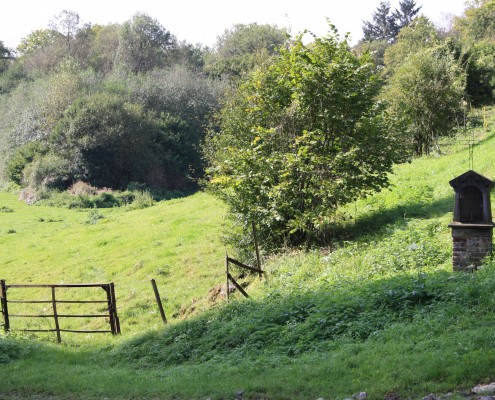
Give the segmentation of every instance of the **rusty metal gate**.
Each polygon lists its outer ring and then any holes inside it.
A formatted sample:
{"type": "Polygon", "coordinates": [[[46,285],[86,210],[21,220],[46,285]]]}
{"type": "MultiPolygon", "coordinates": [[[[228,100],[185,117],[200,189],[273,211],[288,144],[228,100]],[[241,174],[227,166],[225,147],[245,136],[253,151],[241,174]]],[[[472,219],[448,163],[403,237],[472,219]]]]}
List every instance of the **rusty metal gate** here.
{"type": "Polygon", "coordinates": [[[120,324],[117,311],[114,283],[103,284],[99,283],[91,284],[14,284],[8,285],[5,280],[0,280],[0,294],[1,312],[3,316],[3,325],[6,332],[12,331],[33,332],[56,332],[58,342],[61,343],[61,332],[86,333],[111,333],[114,335],[120,334],[120,324]],[[108,318],[110,330],[84,330],[64,329],[60,327],[60,319],[65,318],[108,318]],[[106,294],[105,299],[95,300],[61,300],[57,299],[57,289],[62,288],[74,289],[75,288],[94,288],[102,288],[106,294]],[[60,314],[57,310],[57,304],[105,304],[106,313],[98,314],[60,314]],[[11,321],[18,318],[53,318],[55,329],[13,329],[11,321]],[[21,290],[31,288],[44,288],[50,291],[50,299],[9,300],[8,293],[13,289],[17,289],[21,290]],[[15,314],[9,313],[9,304],[47,304],[51,305],[51,313],[47,314],[15,314]]]}

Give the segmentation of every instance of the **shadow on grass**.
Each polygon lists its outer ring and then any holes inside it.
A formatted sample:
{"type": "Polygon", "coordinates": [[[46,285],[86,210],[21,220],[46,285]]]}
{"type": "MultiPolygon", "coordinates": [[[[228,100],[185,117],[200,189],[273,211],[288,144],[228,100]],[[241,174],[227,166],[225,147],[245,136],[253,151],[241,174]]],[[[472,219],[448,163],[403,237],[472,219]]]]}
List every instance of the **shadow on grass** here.
{"type": "Polygon", "coordinates": [[[452,195],[427,203],[424,202],[413,204],[398,205],[392,208],[382,209],[372,211],[363,216],[359,216],[356,220],[337,226],[334,231],[334,237],[338,239],[357,239],[371,234],[378,235],[387,231],[389,226],[403,223],[412,218],[423,219],[438,218],[453,210],[454,196],[452,195]]]}
{"type": "MultiPolygon", "coordinates": [[[[493,296],[488,288],[493,287],[495,276],[493,268],[471,275],[440,271],[418,279],[403,275],[346,287],[322,287],[316,291],[273,293],[264,299],[235,301],[204,314],[157,331],[149,332],[126,340],[115,346],[91,350],[59,348],[47,345],[34,347],[32,354],[26,353],[18,361],[29,368],[29,356],[33,359],[32,370],[39,371],[36,376],[18,379],[21,391],[30,387],[57,393],[111,393],[113,384],[120,388],[114,394],[122,395],[124,388],[130,396],[143,396],[154,385],[161,384],[156,393],[167,393],[172,398],[198,398],[215,394],[223,398],[241,386],[266,391],[268,398],[286,399],[299,390],[305,394],[299,398],[315,398],[313,375],[325,373],[321,388],[328,387],[328,368],[339,371],[334,383],[342,379],[355,380],[356,376],[370,374],[380,363],[383,372],[394,378],[383,387],[369,388],[382,394],[398,381],[398,374],[407,375],[412,363],[424,362],[415,355],[428,353],[421,345],[435,351],[434,357],[442,359],[456,350],[464,332],[452,322],[452,318],[468,322],[473,329],[471,310],[479,317],[480,313],[493,317],[489,311],[493,296]],[[57,377],[77,370],[80,377],[64,389],[52,383],[57,377]],[[278,372],[292,374],[285,384],[283,395],[278,396],[278,372]],[[447,325],[454,334],[449,343],[434,338],[445,335],[447,325]],[[306,368],[295,368],[306,357],[306,368]],[[385,371],[391,357],[394,365],[385,371]],[[45,363],[53,368],[39,369],[45,363]],[[323,361],[326,368],[317,368],[323,361]],[[161,371],[155,378],[152,371],[161,371]],[[142,381],[139,387],[133,379],[142,381]],[[416,351],[416,340],[420,350],[416,351]]],[[[480,332],[470,352],[476,355],[477,346],[489,345],[491,338],[480,332]]],[[[14,369],[7,376],[10,390],[16,390],[14,369]]],[[[345,385],[331,389],[343,395],[350,389],[345,385]]],[[[424,379],[440,380],[445,377],[436,378],[436,369],[424,379]]],[[[459,385],[459,374],[453,371],[454,385],[459,385]]],[[[352,390],[360,389],[355,382],[352,390]]],[[[463,352],[469,351],[462,343],[463,352]]],[[[481,379],[473,374],[472,380],[481,379]]],[[[443,363],[440,370],[445,371],[443,363]]]]}

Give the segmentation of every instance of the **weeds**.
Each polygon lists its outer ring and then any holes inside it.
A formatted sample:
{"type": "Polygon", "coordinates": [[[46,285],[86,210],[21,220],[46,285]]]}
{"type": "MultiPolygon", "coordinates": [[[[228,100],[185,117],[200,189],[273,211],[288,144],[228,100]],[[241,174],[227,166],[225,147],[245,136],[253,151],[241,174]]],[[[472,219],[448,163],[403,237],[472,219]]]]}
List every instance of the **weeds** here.
{"type": "Polygon", "coordinates": [[[93,209],[88,212],[88,216],[85,222],[87,224],[95,225],[98,221],[99,220],[104,218],[104,217],[97,209],[93,209]]]}

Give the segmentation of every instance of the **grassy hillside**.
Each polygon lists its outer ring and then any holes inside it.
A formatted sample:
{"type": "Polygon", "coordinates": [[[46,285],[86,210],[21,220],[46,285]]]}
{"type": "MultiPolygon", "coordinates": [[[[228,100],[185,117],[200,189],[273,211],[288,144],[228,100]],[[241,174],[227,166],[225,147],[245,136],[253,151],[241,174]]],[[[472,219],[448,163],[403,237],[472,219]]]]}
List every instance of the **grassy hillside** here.
{"type": "MultiPolygon", "coordinates": [[[[440,145],[439,153],[396,167],[390,188],[340,210],[346,220],[335,229],[332,249],[292,250],[265,260],[266,280],[250,279],[249,301],[236,295],[230,305],[220,301],[208,310],[208,290],[223,281],[223,247],[217,243],[221,224],[221,205],[205,194],[161,203],[146,210],[127,212],[120,209],[100,210],[105,217],[93,225],[85,223],[91,213],[21,205],[10,195],[1,195],[2,204],[15,212],[1,214],[0,263],[7,280],[26,281],[115,280],[124,333],[120,338],[102,337],[95,343],[76,343],[76,339],[61,346],[16,337],[0,338],[0,393],[5,398],[101,398],[230,399],[238,397],[253,399],[287,399],[346,398],[365,390],[371,399],[421,398],[429,393],[455,392],[453,398],[462,398],[461,392],[479,383],[495,381],[495,295],[495,263],[490,262],[476,274],[452,273],[450,223],[452,217],[453,191],[447,181],[471,168],[464,136],[440,145]],[[159,325],[148,280],[156,276],[167,302],[167,312],[187,319],[177,318],[169,327],[143,331],[142,327],[159,325]],[[135,286],[147,291],[146,297],[139,297],[135,286]],[[187,311],[197,306],[201,311],[187,317],[187,311]],[[188,259],[196,267],[187,271],[188,259]]],[[[493,114],[489,116],[490,131],[475,130],[474,170],[495,179],[495,131],[493,114]]]]}
{"type": "MultiPolygon", "coordinates": [[[[179,318],[199,307],[208,308],[212,305],[207,300],[210,289],[223,281],[223,262],[225,249],[220,240],[223,211],[222,205],[206,194],[197,194],[191,197],[163,202],[147,209],[127,211],[123,208],[117,208],[82,211],[40,206],[28,206],[21,202],[12,194],[0,193],[0,252],[1,278],[10,283],[64,283],[115,282],[117,299],[124,334],[148,329],[161,324],[150,281],[153,277],[157,281],[168,317],[179,318]]],[[[102,296],[94,290],[61,290],[60,296],[67,299],[102,296]]],[[[29,292],[11,289],[9,293],[12,299],[26,297],[45,299],[50,297],[47,290],[29,292]]],[[[66,327],[95,328],[95,320],[65,320],[66,327]]],[[[50,328],[51,320],[35,321],[41,329],[50,328]]],[[[30,310],[35,313],[41,313],[46,304],[30,310]]],[[[25,321],[13,320],[13,327],[24,325],[25,321]]],[[[105,321],[96,321],[101,326],[105,321]]]]}

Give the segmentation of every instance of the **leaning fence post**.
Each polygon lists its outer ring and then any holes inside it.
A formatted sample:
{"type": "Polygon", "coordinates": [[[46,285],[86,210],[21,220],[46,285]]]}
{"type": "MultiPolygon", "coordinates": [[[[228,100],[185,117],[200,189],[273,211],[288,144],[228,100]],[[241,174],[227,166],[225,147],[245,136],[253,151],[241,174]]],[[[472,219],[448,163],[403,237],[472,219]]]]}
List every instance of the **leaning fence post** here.
{"type": "Polygon", "coordinates": [[[155,279],[151,279],[151,283],[154,291],[155,296],[158,306],[162,320],[165,323],[163,324],[167,324],[167,320],[165,314],[162,303],[159,293],[156,283],[155,279]]]}
{"type": "Polygon", "coordinates": [[[58,344],[59,343],[61,343],[61,337],[59,323],[57,310],[56,301],[55,288],[53,285],[51,288],[52,296],[52,300],[53,314],[55,322],[55,326],[57,337],[58,344]]]}
{"type": "Polygon", "coordinates": [[[4,318],[4,329],[7,333],[10,329],[9,315],[8,308],[7,292],[7,288],[5,280],[0,280],[0,293],[1,307],[4,318]]]}

